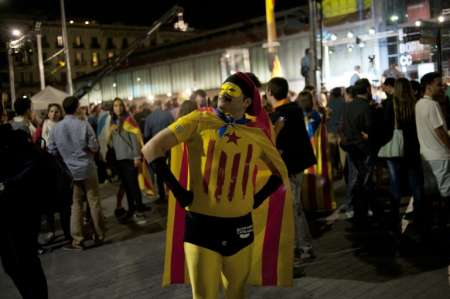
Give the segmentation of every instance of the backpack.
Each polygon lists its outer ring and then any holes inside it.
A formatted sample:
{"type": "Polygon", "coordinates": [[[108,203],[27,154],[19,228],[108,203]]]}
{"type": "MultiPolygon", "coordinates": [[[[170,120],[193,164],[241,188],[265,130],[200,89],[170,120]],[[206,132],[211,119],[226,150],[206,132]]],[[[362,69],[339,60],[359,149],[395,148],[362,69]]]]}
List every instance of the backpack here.
{"type": "Polygon", "coordinates": [[[61,201],[71,201],[73,186],[73,176],[63,160],[59,155],[55,156],[47,152],[45,140],[40,138],[37,143],[41,158],[43,175],[46,183],[45,190],[50,190],[47,195],[46,208],[54,211],[61,205],[61,201]]]}

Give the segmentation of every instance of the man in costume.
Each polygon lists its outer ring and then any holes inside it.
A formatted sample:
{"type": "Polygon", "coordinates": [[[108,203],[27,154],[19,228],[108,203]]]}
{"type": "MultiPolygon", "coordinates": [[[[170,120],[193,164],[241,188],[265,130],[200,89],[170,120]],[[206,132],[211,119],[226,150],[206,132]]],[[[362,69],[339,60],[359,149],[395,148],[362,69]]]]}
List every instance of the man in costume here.
{"type": "MultiPolygon", "coordinates": [[[[275,212],[266,214],[267,222],[273,223],[273,227],[265,232],[264,240],[271,240],[272,228],[278,228],[278,235],[284,222],[281,218],[285,216],[288,222],[287,226],[292,225],[292,207],[289,213],[283,213],[284,199],[265,204],[264,200],[276,191],[285,195],[289,184],[286,167],[277,150],[268,137],[270,126],[266,126],[265,132],[245,118],[245,111],[256,116],[256,124],[259,116],[263,112],[259,93],[250,77],[242,73],[236,73],[226,79],[221,87],[218,109],[214,111],[196,111],[181,118],[150,140],[143,148],[144,157],[149,161],[153,169],[163,178],[177,200],[177,208],[186,210],[183,230],[173,230],[173,234],[179,238],[184,231],[183,251],[172,250],[172,259],[178,259],[184,254],[194,298],[217,298],[221,279],[225,292],[225,298],[244,298],[244,288],[251,275],[251,269],[258,262],[252,259],[253,241],[258,242],[256,223],[253,227],[252,211],[261,205],[282,207],[275,212]],[[177,179],[167,165],[164,158],[165,152],[180,143],[185,143],[189,171],[177,179]],[[255,193],[256,175],[256,166],[262,160],[272,173],[261,189],[255,193]],[[283,183],[286,188],[279,188],[283,183]]],[[[262,271],[275,272],[274,281],[269,281],[274,277],[262,278],[261,284],[277,284],[277,273],[282,279],[285,274],[278,274],[276,269],[280,267],[276,261],[270,265],[262,264],[262,271]]],[[[277,241],[274,250],[263,250],[266,255],[270,255],[279,249],[294,250],[277,241]]],[[[289,277],[283,285],[288,285],[292,283],[289,277]]],[[[183,279],[174,282],[184,282],[184,273],[181,273],[183,279]]],[[[287,270],[288,275],[292,278],[292,271],[287,270]]],[[[286,206],[293,204],[287,200],[286,206]]],[[[288,243],[293,246],[291,238],[288,243]]],[[[171,270],[176,271],[176,265],[171,270]]]]}

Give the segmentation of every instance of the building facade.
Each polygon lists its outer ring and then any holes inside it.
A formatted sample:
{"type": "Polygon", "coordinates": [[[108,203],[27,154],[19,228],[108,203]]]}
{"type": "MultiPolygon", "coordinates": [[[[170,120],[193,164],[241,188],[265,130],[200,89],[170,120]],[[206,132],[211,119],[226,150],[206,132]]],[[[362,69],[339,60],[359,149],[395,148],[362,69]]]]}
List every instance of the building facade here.
{"type": "MultiPolygon", "coordinates": [[[[111,61],[136,40],[141,40],[150,28],[139,26],[128,26],[120,24],[99,24],[91,20],[78,21],[74,20],[67,20],[68,42],[73,80],[99,69],[111,61]]],[[[8,24],[8,28],[19,29],[22,33],[27,35],[19,48],[13,51],[13,55],[15,78],[16,96],[31,95],[40,90],[40,82],[38,62],[38,56],[35,27],[35,23],[26,19],[3,19],[1,24],[8,24]]],[[[60,21],[49,21],[41,23],[42,49],[44,64],[46,85],[51,85],[65,91],[67,85],[66,78],[66,70],[64,53],[62,52],[63,46],[62,30],[60,21]]],[[[163,29],[159,31],[149,39],[145,41],[137,51],[143,51],[161,44],[171,43],[176,40],[185,38],[193,35],[193,33],[163,29]]],[[[9,82],[8,65],[2,64],[2,78],[7,77],[9,82]]],[[[3,84],[3,89],[7,85],[3,84]]]]}

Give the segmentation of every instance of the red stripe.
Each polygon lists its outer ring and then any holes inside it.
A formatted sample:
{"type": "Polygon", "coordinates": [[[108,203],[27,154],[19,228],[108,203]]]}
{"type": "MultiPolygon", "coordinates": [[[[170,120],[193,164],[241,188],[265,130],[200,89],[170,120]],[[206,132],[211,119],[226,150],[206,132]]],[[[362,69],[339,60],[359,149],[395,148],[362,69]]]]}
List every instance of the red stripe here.
{"type": "Polygon", "coordinates": [[[270,197],[269,202],[269,206],[265,233],[263,246],[262,267],[262,285],[276,285],[278,278],[278,265],[279,247],[283,214],[286,192],[282,186],[270,197]]]}
{"type": "Polygon", "coordinates": [[[232,201],[234,195],[237,178],[237,173],[239,169],[240,160],[241,156],[240,154],[235,154],[234,159],[233,157],[233,162],[231,175],[231,179],[228,196],[228,200],[231,201],[232,201]]]}
{"type": "MultiPolygon", "coordinates": [[[[184,244],[185,214],[185,210],[176,202],[172,240],[171,267],[171,283],[185,283],[185,263],[184,244]]],[[[183,154],[179,179],[180,184],[184,187],[188,186],[187,185],[188,171],[188,150],[186,145],[184,144],[183,154]]]]}
{"type": "Polygon", "coordinates": [[[248,148],[245,162],[243,178],[242,184],[243,198],[245,198],[249,176],[249,172],[250,162],[252,158],[253,151],[253,147],[250,143],[248,146],[248,148]]]}
{"type": "Polygon", "coordinates": [[[332,207],[332,203],[330,186],[329,173],[328,163],[327,148],[327,138],[326,127],[322,125],[321,126],[321,136],[320,134],[321,141],[322,161],[322,166],[323,188],[323,200],[324,208],[327,209],[331,209],[332,207]]]}
{"type": "Polygon", "coordinates": [[[209,194],[208,193],[208,189],[210,177],[214,151],[215,147],[215,140],[210,140],[208,144],[208,149],[204,175],[203,182],[203,186],[205,193],[209,194]]]}
{"type": "Polygon", "coordinates": [[[225,152],[222,151],[220,155],[218,171],[217,172],[217,181],[216,186],[215,197],[217,201],[220,201],[220,197],[222,194],[222,188],[224,183],[225,175],[225,169],[227,160],[227,156],[225,152]]]}

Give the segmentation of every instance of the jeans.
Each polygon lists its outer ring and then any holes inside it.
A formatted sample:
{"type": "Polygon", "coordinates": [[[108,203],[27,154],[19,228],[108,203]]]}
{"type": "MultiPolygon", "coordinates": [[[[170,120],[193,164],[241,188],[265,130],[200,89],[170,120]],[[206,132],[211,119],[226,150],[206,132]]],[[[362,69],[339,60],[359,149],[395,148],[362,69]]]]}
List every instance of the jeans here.
{"type": "Polygon", "coordinates": [[[124,189],[127,197],[128,209],[129,212],[133,212],[136,210],[136,206],[139,207],[143,205],[142,200],[142,196],[138,181],[138,171],[134,164],[134,160],[118,160],[116,164],[117,170],[124,189]]]}
{"type": "Polygon", "coordinates": [[[356,171],[356,177],[355,182],[351,189],[352,203],[354,207],[354,216],[355,224],[359,224],[364,225],[368,223],[368,215],[369,205],[371,202],[373,188],[372,183],[372,175],[374,168],[374,162],[370,157],[358,149],[354,149],[348,152],[349,157],[352,162],[356,171]]]}
{"type": "Polygon", "coordinates": [[[303,205],[301,199],[301,187],[303,180],[303,173],[298,173],[289,177],[292,190],[293,194],[294,214],[295,234],[295,248],[299,249],[312,246],[312,239],[308,223],[304,212],[303,205]]]}
{"type": "Polygon", "coordinates": [[[346,197],[344,203],[343,203],[346,210],[348,210],[352,209],[353,205],[353,198],[352,191],[356,182],[357,178],[357,170],[354,165],[350,157],[351,156],[347,154],[346,163],[347,161],[347,182],[346,197]]]}
{"type": "Polygon", "coordinates": [[[422,167],[420,159],[416,159],[418,161],[404,160],[401,158],[388,158],[387,162],[390,178],[390,190],[393,196],[393,200],[392,204],[394,220],[396,221],[400,221],[400,213],[399,215],[400,202],[402,195],[400,175],[401,177],[401,169],[406,173],[410,190],[414,199],[414,221],[419,225],[423,224],[425,210],[424,203],[424,180],[422,167]]]}

